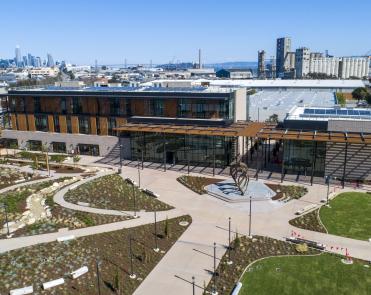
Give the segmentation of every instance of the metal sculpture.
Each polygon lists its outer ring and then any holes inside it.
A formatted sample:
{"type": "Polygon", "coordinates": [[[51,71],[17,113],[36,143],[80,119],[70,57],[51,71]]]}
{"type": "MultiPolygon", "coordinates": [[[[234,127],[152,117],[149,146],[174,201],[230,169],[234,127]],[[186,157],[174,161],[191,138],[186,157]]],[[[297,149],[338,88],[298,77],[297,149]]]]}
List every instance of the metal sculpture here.
{"type": "Polygon", "coordinates": [[[237,159],[230,164],[230,173],[237,187],[241,193],[241,195],[244,195],[248,185],[249,181],[248,170],[248,166],[244,163],[242,162],[241,157],[238,157],[237,159]]]}

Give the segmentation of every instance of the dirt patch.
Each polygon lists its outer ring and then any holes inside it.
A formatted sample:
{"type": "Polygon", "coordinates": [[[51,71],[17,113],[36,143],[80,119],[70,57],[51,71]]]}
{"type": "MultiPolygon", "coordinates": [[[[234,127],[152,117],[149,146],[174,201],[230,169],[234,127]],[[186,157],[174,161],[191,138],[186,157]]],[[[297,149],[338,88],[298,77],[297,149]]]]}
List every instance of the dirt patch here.
{"type": "Polygon", "coordinates": [[[271,199],[274,200],[285,200],[298,199],[302,197],[308,192],[307,188],[306,188],[302,186],[289,185],[289,186],[285,185],[281,185],[268,183],[265,183],[269,188],[276,192],[276,195],[271,199]]]}
{"type": "Polygon", "coordinates": [[[289,224],[299,228],[318,232],[327,233],[326,229],[324,227],[320,222],[318,217],[319,209],[318,209],[296,218],[289,221],[289,224]]]}

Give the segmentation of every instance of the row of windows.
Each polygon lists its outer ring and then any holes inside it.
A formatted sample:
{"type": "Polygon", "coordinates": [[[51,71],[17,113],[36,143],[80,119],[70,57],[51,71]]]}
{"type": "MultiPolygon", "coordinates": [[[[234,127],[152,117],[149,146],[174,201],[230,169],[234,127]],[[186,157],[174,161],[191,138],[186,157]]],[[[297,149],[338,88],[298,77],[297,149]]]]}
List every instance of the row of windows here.
{"type": "MultiPolygon", "coordinates": [[[[132,105],[128,99],[114,98],[107,99],[103,98],[98,100],[96,114],[100,115],[123,116],[140,115],[147,116],[164,117],[164,105],[166,100],[162,99],[145,99],[141,100],[142,105],[132,105]]],[[[212,100],[202,99],[198,100],[192,99],[177,99],[176,106],[176,111],[177,117],[184,118],[222,118],[229,119],[233,118],[233,109],[234,107],[233,100],[212,100]]],[[[59,109],[61,114],[88,114],[89,112],[83,108],[83,98],[79,97],[73,97],[70,99],[63,97],[59,99],[59,109]]],[[[25,98],[10,98],[10,112],[26,112],[25,98]]],[[[50,113],[50,110],[45,110],[46,106],[42,107],[41,97],[33,97],[33,113],[50,113]]]]}
{"type": "MultiPolygon", "coordinates": [[[[39,114],[34,116],[35,120],[35,127],[36,131],[47,132],[52,131],[49,125],[48,116],[46,115],[39,114]]],[[[91,118],[86,116],[78,116],[78,133],[83,134],[92,134],[91,122],[91,118]]],[[[108,120],[108,126],[107,130],[108,134],[113,136],[116,135],[116,131],[113,129],[117,127],[116,119],[111,117],[108,120]]],[[[61,127],[59,115],[53,115],[54,132],[59,133],[61,132],[61,127]]],[[[71,116],[66,116],[66,133],[72,133],[72,123],[71,116]]],[[[96,117],[96,122],[97,134],[100,135],[102,134],[101,129],[100,119],[96,117]]],[[[31,130],[27,116],[26,118],[27,130],[31,130]]],[[[19,124],[17,120],[16,121],[17,126],[12,127],[19,130],[19,124]]]]}

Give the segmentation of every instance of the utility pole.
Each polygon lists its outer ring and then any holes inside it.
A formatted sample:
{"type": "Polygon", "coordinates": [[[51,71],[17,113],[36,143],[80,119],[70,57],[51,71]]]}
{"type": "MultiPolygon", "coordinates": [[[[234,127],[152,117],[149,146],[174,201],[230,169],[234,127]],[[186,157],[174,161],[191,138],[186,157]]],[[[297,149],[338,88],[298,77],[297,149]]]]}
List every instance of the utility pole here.
{"type": "Polygon", "coordinates": [[[10,234],[9,226],[8,215],[8,210],[7,205],[4,201],[3,206],[5,213],[5,219],[7,227],[7,236],[11,235],[10,234]]]}

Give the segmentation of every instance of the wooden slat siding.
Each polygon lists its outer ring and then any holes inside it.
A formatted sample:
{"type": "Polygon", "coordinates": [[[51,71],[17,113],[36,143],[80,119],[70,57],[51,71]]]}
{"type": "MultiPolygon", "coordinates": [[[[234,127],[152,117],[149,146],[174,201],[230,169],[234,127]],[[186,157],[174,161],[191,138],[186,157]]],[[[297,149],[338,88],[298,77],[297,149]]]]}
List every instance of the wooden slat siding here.
{"type": "Polygon", "coordinates": [[[60,133],[67,133],[67,125],[66,116],[64,115],[60,115],[59,117],[60,129],[60,133]]]}
{"type": "Polygon", "coordinates": [[[91,134],[96,135],[97,133],[97,129],[96,118],[95,116],[91,116],[90,119],[91,130],[91,134]]]}
{"type": "Polygon", "coordinates": [[[28,125],[28,130],[31,131],[36,131],[35,122],[35,118],[33,114],[29,114],[27,115],[28,125]]]}
{"type": "Polygon", "coordinates": [[[42,112],[51,113],[56,113],[60,112],[60,98],[58,97],[41,97],[40,102],[41,106],[41,110],[42,112]]]}
{"type": "Polygon", "coordinates": [[[26,97],[25,108],[26,108],[26,112],[31,113],[35,112],[34,111],[34,98],[32,97],[26,97]]]}
{"type": "Polygon", "coordinates": [[[120,114],[126,114],[126,104],[127,100],[125,99],[120,99],[120,114]]]}
{"type": "Polygon", "coordinates": [[[54,120],[53,115],[48,115],[48,124],[49,132],[55,132],[54,124],[54,120]]]}
{"type": "Polygon", "coordinates": [[[144,116],[145,114],[145,107],[144,109],[145,100],[141,99],[132,99],[131,102],[131,107],[133,115],[134,116],[144,116]]]}
{"type": "Polygon", "coordinates": [[[24,112],[24,109],[20,106],[22,106],[22,102],[24,98],[22,97],[19,97],[15,98],[16,103],[15,104],[16,113],[17,112],[24,112]]]}
{"type": "Polygon", "coordinates": [[[17,118],[18,130],[23,131],[27,131],[27,119],[25,114],[17,114],[17,118]]]}
{"type": "Polygon", "coordinates": [[[97,98],[93,97],[88,97],[87,100],[87,113],[89,113],[91,115],[97,115],[97,98]]]}
{"type": "Polygon", "coordinates": [[[164,102],[164,116],[167,117],[172,117],[172,118],[176,117],[177,113],[177,100],[175,99],[166,99],[164,102]]]}
{"type": "Polygon", "coordinates": [[[100,115],[109,115],[110,109],[110,103],[108,98],[99,98],[100,110],[100,115]]]}
{"type": "Polygon", "coordinates": [[[71,120],[72,132],[74,134],[78,134],[79,132],[78,117],[76,116],[71,116],[71,120]]]}
{"type": "Polygon", "coordinates": [[[10,113],[11,119],[12,129],[14,130],[18,130],[17,125],[17,119],[15,114],[13,112],[11,115],[10,113]]]}
{"type": "Polygon", "coordinates": [[[108,135],[108,121],[107,117],[99,117],[100,123],[100,135],[108,135]]]}

